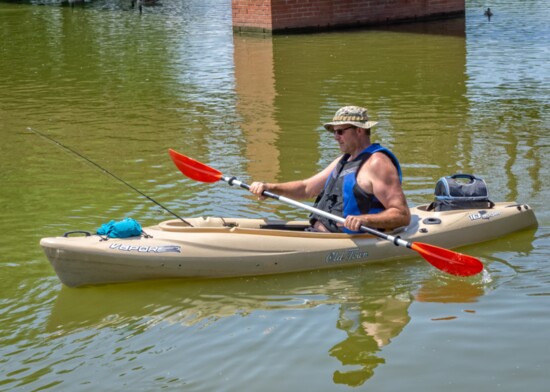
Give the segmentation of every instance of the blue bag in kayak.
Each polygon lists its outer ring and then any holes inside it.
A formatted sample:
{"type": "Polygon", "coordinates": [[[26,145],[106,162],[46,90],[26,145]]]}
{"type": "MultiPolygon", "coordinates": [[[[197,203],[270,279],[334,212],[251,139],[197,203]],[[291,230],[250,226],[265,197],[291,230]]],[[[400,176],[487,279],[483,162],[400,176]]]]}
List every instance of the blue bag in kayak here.
{"type": "Polygon", "coordinates": [[[117,222],[113,220],[103,225],[97,230],[97,234],[100,235],[106,236],[110,238],[124,238],[141,235],[142,231],[141,225],[135,220],[131,218],[126,218],[121,221],[117,222]]]}

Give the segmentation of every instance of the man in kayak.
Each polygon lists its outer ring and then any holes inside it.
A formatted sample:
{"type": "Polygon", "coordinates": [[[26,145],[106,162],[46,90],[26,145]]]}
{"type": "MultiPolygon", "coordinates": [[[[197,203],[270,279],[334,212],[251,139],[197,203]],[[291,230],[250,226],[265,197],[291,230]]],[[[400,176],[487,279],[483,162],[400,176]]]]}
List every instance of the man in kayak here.
{"type": "Polygon", "coordinates": [[[325,123],[324,127],[333,134],[343,154],[321,171],[307,179],[282,183],[253,182],[249,190],[263,199],[262,192],[266,190],[294,199],[306,199],[317,197],[314,207],[345,218],[344,225],[312,213],[311,222],[315,231],[356,233],[362,225],[380,229],[391,229],[408,225],[410,221],[410,214],[406,199],[401,185],[402,175],[398,160],[392,152],[377,143],[371,143],[370,138],[371,129],[377,122],[369,121],[367,109],[355,106],[347,106],[339,109],[331,122],[325,123]]]}

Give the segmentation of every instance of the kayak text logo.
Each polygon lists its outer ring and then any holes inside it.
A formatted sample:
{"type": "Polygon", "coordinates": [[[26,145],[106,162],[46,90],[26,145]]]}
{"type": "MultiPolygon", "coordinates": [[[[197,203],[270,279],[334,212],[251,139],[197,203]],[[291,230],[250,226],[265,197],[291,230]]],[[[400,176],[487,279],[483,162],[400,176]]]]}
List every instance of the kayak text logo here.
{"type": "Polygon", "coordinates": [[[497,216],[501,214],[500,212],[491,212],[489,213],[485,211],[482,211],[468,215],[469,219],[473,221],[481,219],[489,219],[492,217],[493,217],[497,216]]]}
{"type": "Polygon", "coordinates": [[[344,251],[336,251],[330,252],[326,259],[326,263],[335,263],[353,261],[361,259],[364,259],[368,257],[368,252],[364,251],[360,251],[357,247],[353,249],[349,249],[344,251]]]}
{"type": "Polygon", "coordinates": [[[108,248],[123,251],[143,253],[167,253],[171,252],[176,253],[181,253],[180,248],[182,247],[174,245],[156,246],[141,246],[122,244],[113,243],[108,248]]]}

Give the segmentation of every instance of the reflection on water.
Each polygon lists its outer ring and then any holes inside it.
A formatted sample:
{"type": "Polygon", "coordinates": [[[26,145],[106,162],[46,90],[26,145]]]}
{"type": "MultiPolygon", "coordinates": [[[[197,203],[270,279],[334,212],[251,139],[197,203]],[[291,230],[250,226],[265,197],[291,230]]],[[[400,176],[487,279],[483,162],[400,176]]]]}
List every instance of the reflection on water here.
{"type": "MultiPolygon", "coordinates": [[[[321,326],[313,319],[298,316],[296,311],[315,314],[318,310],[330,314],[333,308],[337,309],[335,316],[336,327],[345,332],[346,338],[331,347],[323,344],[329,351],[324,353],[338,359],[342,365],[334,371],[334,382],[354,386],[360,385],[371,377],[377,365],[384,362],[378,351],[402,331],[409,320],[407,309],[411,301],[410,293],[414,286],[403,285],[396,292],[391,269],[372,268],[367,271],[368,279],[336,271],[250,279],[233,279],[217,281],[154,282],[73,289],[62,287],[55,300],[46,325],[46,333],[55,343],[56,350],[76,352],[85,348],[95,336],[106,336],[106,330],[111,330],[124,339],[139,339],[139,335],[176,328],[178,338],[185,347],[180,348],[187,352],[204,349],[204,342],[194,340],[197,336],[210,337],[215,345],[225,346],[235,339],[236,331],[229,335],[221,333],[220,326],[240,320],[250,325],[258,318],[268,320],[267,313],[276,314],[287,324],[299,317],[301,336],[277,336],[277,329],[285,329],[279,322],[268,321],[262,324],[260,335],[272,345],[282,344],[279,339],[286,341],[284,345],[304,345],[308,335],[317,336],[317,329],[324,333],[335,326],[321,326]]],[[[134,350],[147,352],[166,350],[166,343],[161,340],[146,348],[134,343],[134,350]]],[[[246,348],[246,340],[254,339],[255,331],[249,327],[247,332],[237,334],[246,348]]],[[[114,352],[112,357],[132,355],[125,346],[114,352]]],[[[187,376],[195,376],[193,368],[189,368],[187,376]]],[[[78,369],[66,372],[78,374],[78,369]]],[[[115,347],[121,344],[113,342],[115,347]]]]}
{"type": "MultiPolygon", "coordinates": [[[[341,271],[333,271],[310,274],[295,274],[283,277],[266,277],[254,279],[233,279],[217,281],[186,281],[185,285],[177,281],[153,282],[134,284],[110,285],[77,289],[62,287],[54,302],[45,328],[49,338],[57,341],[56,347],[65,346],[65,350],[76,351],[81,344],[75,337],[86,331],[87,335],[105,335],[104,330],[117,331],[126,339],[172,327],[178,328],[180,337],[191,350],[194,344],[187,339],[198,331],[214,331],[227,320],[242,319],[251,322],[266,312],[278,313],[288,322],[294,318],[297,311],[308,313],[318,309],[336,308],[335,327],[345,333],[344,339],[328,347],[326,354],[337,359],[341,364],[333,373],[333,382],[357,387],[367,381],[384,359],[380,352],[405,328],[410,319],[408,310],[413,298],[413,291],[417,291],[415,298],[420,301],[465,303],[476,301],[483,293],[483,287],[453,278],[443,281],[438,277],[428,280],[417,289],[410,282],[395,286],[395,271],[374,267],[364,271],[370,278],[361,278],[362,273],[353,277],[341,271]]],[[[315,321],[302,319],[304,333],[315,334],[315,321]]],[[[280,325],[264,324],[262,335],[269,336],[280,325]]],[[[215,344],[224,345],[228,336],[218,336],[215,344]]],[[[149,350],[162,350],[162,343],[153,343],[149,350]]],[[[287,336],[288,344],[298,344],[293,337],[287,336]]]]}
{"type": "Polygon", "coordinates": [[[344,367],[334,372],[333,381],[338,384],[345,384],[355,387],[361,385],[373,376],[375,368],[385,360],[379,354],[380,349],[390,343],[392,338],[396,337],[410,320],[407,309],[412,301],[407,291],[386,297],[374,298],[370,301],[363,301],[357,304],[349,303],[341,305],[337,328],[346,331],[347,338],[332,347],[329,352],[331,356],[337,357],[344,367]]]}
{"type": "Polygon", "coordinates": [[[275,117],[275,105],[276,89],[273,70],[273,40],[252,36],[234,36],[235,90],[239,98],[236,104],[236,109],[240,116],[240,126],[247,141],[245,153],[247,164],[247,172],[253,178],[262,179],[266,181],[276,181],[274,174],[279,173],[279,151],[276,144],[279,136],[280,130],[275,117]]]}
{"type": "Polygon", "coordinates": [[[423,283],[415,294],[415,300],[422,302],[457,303],[472,303],[477,301],[479,297],[483,295],[485,290],[484,291],[483,281],[479,283],[475,283],[463,280],[445,277],[442,277],[437,280],[429,280],[423,283]]]}
{"type": "MultiPolygon", "coordinates": [[[[181,280],[108,285],[75,289],[62,286],[56,298],[48,324],[47,330],[52,333],[67,333],[83,327],[101,328],[112,323],[114,314],[125,322],[131,317],[152,319],[152,325],[165,322],[187,326],[192,326],[198,323],[208,323],[236,315],[247,316],[257,310],[304,309],[325,305],[339,304],[343,294],[347,300],[360,301],[364,300],[363,291],[367,291],[375,284],[371,282],[359,287],[355,285],[357,279],[364,280],[358,277],[350,277],[342,271],[330,271],[319,274],[308,273],[286,275],[282,277],[260,277],[247,279],[199,280],[181,280]]],[[[380,282],[374,293],[384,292],[390,282],[380,282]]],[[[384,274],[375,270],[374,274],[384,274]]],[[[368,300],[374,295],[369,294],[368,300]]]]}

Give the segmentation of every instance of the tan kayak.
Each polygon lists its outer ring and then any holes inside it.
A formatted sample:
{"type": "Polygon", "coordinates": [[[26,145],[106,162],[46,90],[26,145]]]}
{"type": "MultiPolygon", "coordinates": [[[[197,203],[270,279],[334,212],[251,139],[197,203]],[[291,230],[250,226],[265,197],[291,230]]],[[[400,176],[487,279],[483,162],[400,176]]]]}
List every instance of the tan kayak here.
{"type": "MultiPolygon", "coordinates": [[[[207,217],[186,219],[192,227],[177,219],[166,221],[154,226],[143,228],[145,235],[121,239],[101,237],[97,235],[52,237],[42,239],[40,243],[56,273],[64,284],[71,287],[87,285],[169,278],[217,278],[275,274],[343,267],[417,256],[415,252],[368,234],[331,234],[303,231],[309,224],[305,221],[283,221],[264,219],[251,219],[207,217]]],[[[412,242],[416,241],[447,248],[454,248],[490,240],[537,225],[535,214],[528,205],[509,202],[499,202],[491,209],[477,210],[428,211],[428,205],[419,206],[411,209],[412,220],[410,226],[391,234],[412,242]]]]}

